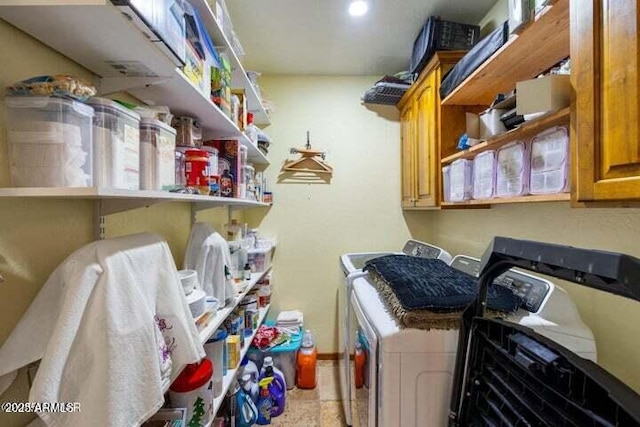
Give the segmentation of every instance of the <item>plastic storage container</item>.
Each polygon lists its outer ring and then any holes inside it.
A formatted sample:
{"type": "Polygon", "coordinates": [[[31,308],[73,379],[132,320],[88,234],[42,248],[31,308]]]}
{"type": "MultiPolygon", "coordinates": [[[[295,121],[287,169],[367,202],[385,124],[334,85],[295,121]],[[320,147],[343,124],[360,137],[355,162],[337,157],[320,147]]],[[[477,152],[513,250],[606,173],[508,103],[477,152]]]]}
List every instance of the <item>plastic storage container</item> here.
{"type": "Polygon", "coordinates": [[[224,329],[220,328],[213,334],[209,340],[205,343],[204,348],[207,359],[211,361],[213,365],[213,392],[215,398],[222,394],[223,388],[223,378],[227,371],[225,352],[227,333],[224,329]]]}
{"type": "Polygon", "coordinates": [[[209,360],[205,359],[201,363],[187,365],[181,373],[171,385],[169,391],[170,406],[176,408],[187,408],[187,423],[191,426],[205,426],[214,417],[213,410],[212,375],[213,371],[212,363],[209,360]]]}
{"type": "Polygon", "coordinates": [[[42,97],[7,97],[5,100],[7,108],[7,121],[10,173],[12,186],[19,187],[88,187],[93,185],[92,122],[94,112],[92,107],[79,102],[56,98],[42,97]]]}
{"type": "Polygon", "coordinates": [[[529,168],[529,158],[525,142],[520,141],[516,141],[506,145],[497,151],[496,197],[511,197],[524,195],[528,194],[529,168]]]}
{"type": "Polygon", "coordinates": [[[488,199],[494,196],[496,175],[496,155],[495,151],[491,150],[478,154],[473,160],[473,199],[488,199]]]}
{"type": "Polygon", "coordinates": [[[450,193],[450,201],[454,202],[467,200],[471,198],[473,190],[473,162],[465,159],[460,159],[453,162],[449,171],[450,193]]]}
{"type": "Polygon", "coordinates": [[[443,193],[443,201],[448,202],[450,202],[450,166],[446,166],[442,168],[442,173],[443,193]]]}
{"type": "Polygon", "coordinates": [[[251,249],[247,251],[248,257],[248,262],[251,268],[252,273],[260,273],[265,271],[269,269],[271,265],[271,257],[272,247],[265,248],[259,248],[251,249]]]}
{"type": "Polygon", "coordinates": [[[142,119],[140,123],[140,188],[144,190],[168,190],[172,189],[176,186],[175,173],[175,149],[176,131],[170,126],[160,121],[152,119],[142,119]]]}
{"type": "Polygon", "coordinates": [[[93,120],[93,156],[94,160],[93,171],[93,185],[97,187],[116,188],[135,190],[140,190],[140,115],[113,101],[105,98],[91,98],[87,103],[93,107],[95,114],[93,120]]]}
{"type": "MultiPolygon", "coordinates": [[[[296,381],[296,366],[297,354],[300,348],[302,340],[302,333],[292,335],[290,343],[276,346],[265,352],[251,345],[246,356],[255,363],[258,369],[262,369],[263,362],[265,357],[270,356],[273,358],[274,364],[283,374],[287,385],[287,389],[291,389],[295,387],[296,381]]],[[[274,321],[268,321],[264,323],[271,326],[275,325],[274,321]]]]}
{"type": "Polygon", "coordinates": [[[530,194],[550,194],[568,191],[569,185],[568,175],[569,157],[569,135],[567,127],[554,127],[543,132],[534,137],[531,143],[530,184],[530,194]]]}

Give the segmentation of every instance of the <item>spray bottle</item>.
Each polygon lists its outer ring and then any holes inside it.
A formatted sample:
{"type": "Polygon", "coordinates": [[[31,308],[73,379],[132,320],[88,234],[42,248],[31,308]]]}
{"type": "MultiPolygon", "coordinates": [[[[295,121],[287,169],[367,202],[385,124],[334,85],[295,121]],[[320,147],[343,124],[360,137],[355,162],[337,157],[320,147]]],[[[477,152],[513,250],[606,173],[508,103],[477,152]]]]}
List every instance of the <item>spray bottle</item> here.
{"type": "Polygon", "coordinates": [[[267,425],[271,424],[271,413],[273,404],[272,399],[269,392],[269,384],[273,381],[273,377],[266,377],[259,381],[260,390],[260,394],[258,400],[257,406],[258,412],[257,425],[267,425]]]}

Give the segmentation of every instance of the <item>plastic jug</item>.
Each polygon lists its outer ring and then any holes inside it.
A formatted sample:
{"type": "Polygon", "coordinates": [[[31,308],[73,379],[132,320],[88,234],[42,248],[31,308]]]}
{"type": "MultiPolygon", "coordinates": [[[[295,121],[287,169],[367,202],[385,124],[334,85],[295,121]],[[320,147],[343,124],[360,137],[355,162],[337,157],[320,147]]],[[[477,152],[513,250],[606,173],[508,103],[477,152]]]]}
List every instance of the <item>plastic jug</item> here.
{"type": "Polygon", "coordinates": [[[257,402],[259,395],[259,388],[258,383],[253,381],[250,374],[244,374],[241,379],[241,385],[244,392],[248,394],[251,398],[253,402],[257,402]]]}
{"type": "Polygon", "coordinates": [[[275,379],[272,377],[268,377],[263,379],[259,381],[260,392],[257,405],[258,415],[256,424],[261,425],[267,425],[271,424],[271,420],[273,409],[273,401],[270,392],[269,388],[272,383],[275,379]]]}
{"type": "Polygon", "coordinates": [[[312,389],[316,387],[317,383],[317,350],[314,344],[313,337],[310,331],[306,330],[303,336],[302,341],[301,348],[298,353],[296,363],[296,370],[297,374],[296,381],[298,388],[305,389],[312,389]]]}
{"type": "Polygon", "coordinates": [[[273,402],[271,413],[271,417],[276,417],[282,414],[285,408],[286,392],[286,384],[283,373],[273,365],[272,357],[268,356],[264,360],[261,372],[261,380],[267,378],[273,378],[273,381],[269,385],[269,393],[273,402]]]}
{"type": "Polygon", "coordinates": [[[258,410],[255,403],[258,397],[258,385],[250,380],[250,375],[246,374],[241,381],[242,386],[236,395],[237,403],[236,427],[248,427],[254,425],[258,419],[258,410]],[[252,395],[255,393],[255,401],[252,395]]]}
{"type": "Polygon", "coordinates": [[[355,367],[355,384],[356,388],[361,388],[364,384],[364,373],[366,362],[366,354],[363,349],[361,344],[358,340],[355,344],[355,353],[354,357],[355,367]]]}
{"type": "Polygon", "coordinates": [[[251,360],[250,361],[246,355],[242,360],[241,364],[243,367],[242,375],[249,374],[251,377],[251,381],[257,384],[260,377],[260,372],[258,369],[256,364],[251,360]]]}

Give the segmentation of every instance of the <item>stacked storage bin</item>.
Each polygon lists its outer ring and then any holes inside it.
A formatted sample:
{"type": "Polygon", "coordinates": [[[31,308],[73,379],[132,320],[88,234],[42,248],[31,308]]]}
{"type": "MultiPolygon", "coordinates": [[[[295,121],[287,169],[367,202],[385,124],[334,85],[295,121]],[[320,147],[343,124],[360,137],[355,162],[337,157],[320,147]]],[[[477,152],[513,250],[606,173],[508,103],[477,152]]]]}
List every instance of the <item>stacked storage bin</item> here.
{"type": "Polygon", "coordinates": [[[511,197],[520,196],[528,194],[529,180],[529,153],[527,149],[527,145],[522,141],[515,141],[506,145],[497,151],[497,157],[496,197],[511,197]]]}
{"type": "Polygon", "coordinates": [[[65,99],[48,97],[6,97],[7,111],[8,143],[9,148],[11,184],[16,187],[89,187],[93,185],[92,128],[93,108],[80,102],[65,99]]]}
{"type": "Polygon", "coordinates": [[[453,202],[457,202],[471,199],[473,191],[473,162],[465,159],[459,159],[452,163],[449,171],[450,193],[450,200],[453,202]]]}
{"type": "Polygon", "coordinates": [[[473,199],[490,199],[494,195],[496,175],[496,158],[495,151],[491,150],[477,154],[473,161],[473,199]]]}
{"type": "Polygon", "coordinates": [[[93,122],[94,180],[93,185],[97,187],[130,189],[131,190],[140,190],[140,116],[134,112],[109,99],[93,97],[87,103],[93,107],[95,112],[93,122]]]}
{"type": "Polygon", "coordinates": [[[539,134],[531,140],[531,159],[530,190],[531,194],[551,194],[565,192],[569,189],[568,169],[569,163],[569,133],[567,127],[554,127],[539,134]]]}

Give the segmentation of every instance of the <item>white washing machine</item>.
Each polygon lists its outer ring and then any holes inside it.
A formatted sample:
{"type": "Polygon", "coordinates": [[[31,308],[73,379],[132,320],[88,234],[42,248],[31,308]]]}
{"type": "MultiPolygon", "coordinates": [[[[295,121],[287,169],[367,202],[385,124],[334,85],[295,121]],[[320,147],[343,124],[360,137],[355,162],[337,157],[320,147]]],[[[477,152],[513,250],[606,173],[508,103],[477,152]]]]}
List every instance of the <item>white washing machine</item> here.
{"type": "Polygon", "coordinates": [[[424,258],[439,259],[447,263],[451,262],[452,258],[450,254],[441,248],[422,242],[414,240],[410,240],[405,243],[402,252],[380,252],[350,253],[340,256],[340,264],[344,277],[344,285],[340,288],[338,297],[339,305],[339,312],[340,374],[341,394],[346,421],[348,425],[352,425],[352,411],[351,402],[355,395],[351,395],[349,386],[351,379],[350,357],[353,353],[353,347],[349,347],[356,330],[355,327],[354,314],[351,308],[350,298],[352,293],[352,284],[355,279],[364,275],[362,271],[367,261],[386,255],[396,254],[416,256],[424,258]]]}
{"type": "MultiPolygon", "coordinates": [[[[354,416],[359,416],[361,426],[401,427],[438,427],[447,425],[458,335],[457,331],[401,329],[387,312],[383,302],[366,274],[352,280],[350,302],[355,318],[356,331],[351,342],[347,341],[347,348],[353,348],[353,340],[359,340],[366,354],[364,386],[356,390],[352,376],[345,371],[350,381],[350,395],[355,395],[356,408],[352,408],[354,416]]],[[[582,321],[574,304],[565,291],[545,279],[515,270],[510,270],[498,279],[500,284],[511,288],[525,299],[521,309],[506,320],[530,327],[584,357],[595,361],[596,355],[595,343],[591,331],[582,321]]],[[[450,264],[471,274],[478,270],[478,260],[470,257],[458,256],[450,264]]]]}

